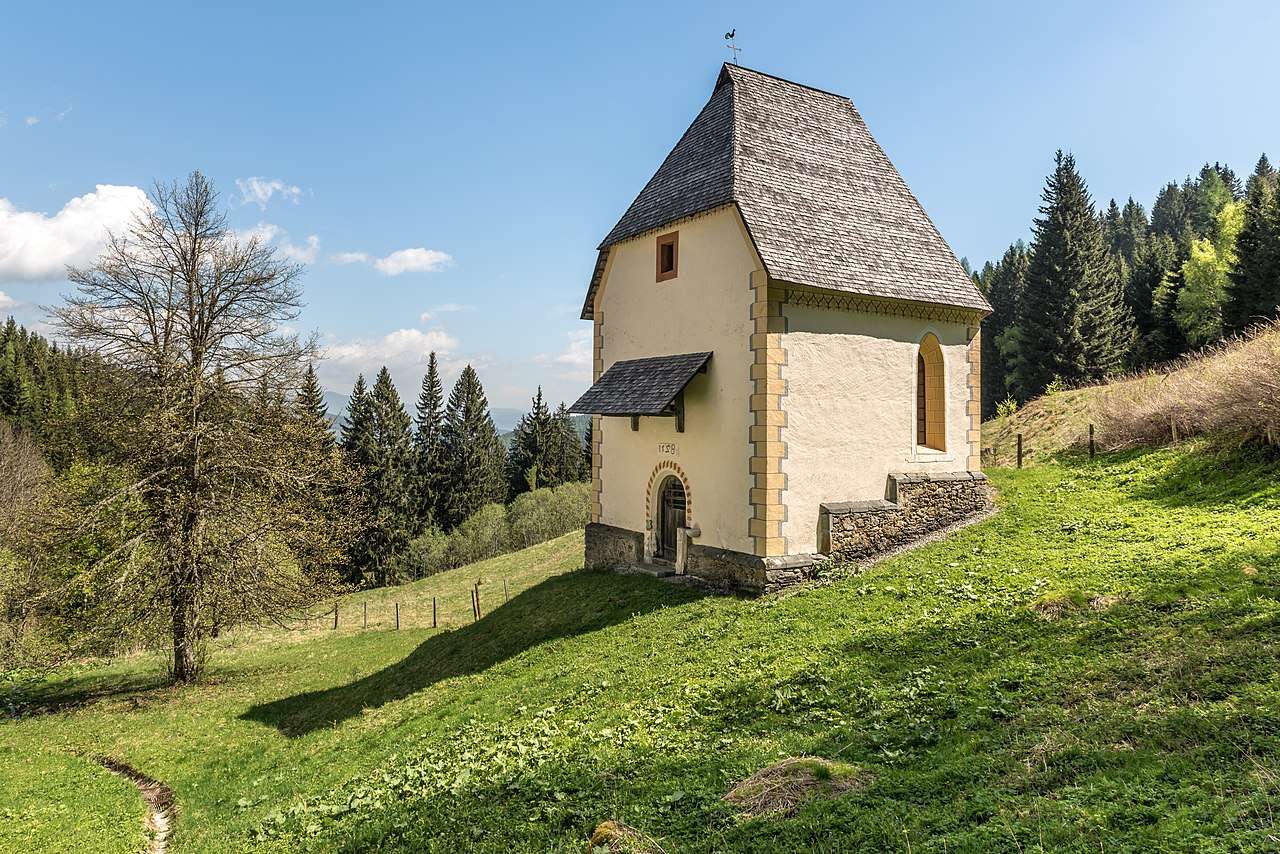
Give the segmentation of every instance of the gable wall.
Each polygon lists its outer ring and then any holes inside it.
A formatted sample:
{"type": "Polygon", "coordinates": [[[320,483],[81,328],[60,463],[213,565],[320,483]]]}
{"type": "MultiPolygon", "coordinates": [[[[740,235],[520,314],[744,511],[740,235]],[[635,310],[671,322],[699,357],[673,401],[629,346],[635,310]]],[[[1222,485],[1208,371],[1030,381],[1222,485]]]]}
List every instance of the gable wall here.
{"type": "Polygon", "coordinates": [[[785,392],[780,403],[785,416],[782,502],[785,507],[781,530],[787,555],[817,551],[820,504],[883,499],[889,473],[932,473],[978,471],[978,437],[975,433],[978,395],[976,362],[978,314],[970,318],[905,316],[802,304],[782,299],[785,392]],[[916,447],[916,363],[919,341],[928,332],[934,333],[942,345],[946,396],[946,450],[940,454],[916,447]]]}
{"type": "Polygon", "coordinates": [[[688,522],[702,529],[697,544],[751,553],[754,545],[749,532],[752,446],[750,442],[751,410],[752,273],[762,269],[735,206],[726,206],[614,245],[595,301],[595,377],[618,360],[712,350],[709,373],[696,376],[686,391],[686,432],[676,433],[674,418],[641,417],[639,431],[631,431],[629,418],[596,417],[594,434],[598,441],[593,457],[594,521],[646,534],[652,545],[650,510],[658,484],[668,471],[686,480],[689,502],[688,522]],[[656,235],[679,230],[678,277],[655,283],[656,235]],[[662,443],[674,443],[679,450],[674,455],[659,448],[662,443]]]}

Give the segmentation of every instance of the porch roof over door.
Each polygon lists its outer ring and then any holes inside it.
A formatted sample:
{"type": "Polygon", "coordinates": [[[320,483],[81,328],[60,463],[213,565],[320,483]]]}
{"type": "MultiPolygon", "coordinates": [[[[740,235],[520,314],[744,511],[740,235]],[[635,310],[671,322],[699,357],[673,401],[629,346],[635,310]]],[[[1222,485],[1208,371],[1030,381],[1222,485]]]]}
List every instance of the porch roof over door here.
{"type": "Polygon", "coordinates": [[[713,352],[694,353],[644,358],[616,362],[603,373],[597,382],[570,407],[572,413],[617,416],[668,415],[673,413],[678,396],[697,374],[706,370],[713,352]]]}

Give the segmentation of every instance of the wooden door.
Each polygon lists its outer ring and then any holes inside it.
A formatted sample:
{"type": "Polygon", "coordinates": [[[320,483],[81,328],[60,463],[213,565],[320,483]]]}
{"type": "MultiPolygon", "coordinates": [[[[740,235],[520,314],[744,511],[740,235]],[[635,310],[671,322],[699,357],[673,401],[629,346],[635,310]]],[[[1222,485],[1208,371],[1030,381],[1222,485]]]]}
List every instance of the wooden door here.
{"type": "Polygon", "coordinates": [[[686,526],[686,498],[682,483],[676,477],[669,477],[664,484],[661,496],[659,543],[659,556],[668,560],[674,560],[676,556],[676,539],[679,529],[686,526]]]}

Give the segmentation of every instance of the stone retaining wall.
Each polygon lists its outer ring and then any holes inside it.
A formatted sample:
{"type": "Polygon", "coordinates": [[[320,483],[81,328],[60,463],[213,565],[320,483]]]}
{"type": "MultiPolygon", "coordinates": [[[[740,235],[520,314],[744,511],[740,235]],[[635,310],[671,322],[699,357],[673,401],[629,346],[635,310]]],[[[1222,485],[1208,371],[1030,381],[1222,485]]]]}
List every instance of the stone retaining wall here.
{"type": "Polygon", "coordinates": [[[584,564],[589,569],[606,569],[622,565],[643,563],[644,557],[644,534],[601,523],[592,522],[586,526],[584,564]]]}
{"type": "Polygon", "coordinates": [[[822,552],[841,559],[858,560],[882,553],[990,508],[992,504],[992,491],[985,475],[977,471],[941,474],[890,474],[886,500],[822,504],[819,526],[819,547],[822,552]]]}

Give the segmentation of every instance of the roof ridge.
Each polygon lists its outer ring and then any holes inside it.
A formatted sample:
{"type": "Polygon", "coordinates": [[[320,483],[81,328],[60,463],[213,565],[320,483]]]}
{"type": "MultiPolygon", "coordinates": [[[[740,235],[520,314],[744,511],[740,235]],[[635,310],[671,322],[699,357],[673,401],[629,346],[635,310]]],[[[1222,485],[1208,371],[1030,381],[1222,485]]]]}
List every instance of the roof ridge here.
{"type": "Polygon", "coordinates": [[[722,66],[724,70],[734,69],[747,72],[768,78],[783,83],[840,99],[852,103],[852,99],[846,95],[796,81],[753,68],[725,61],[722,66]]]}

